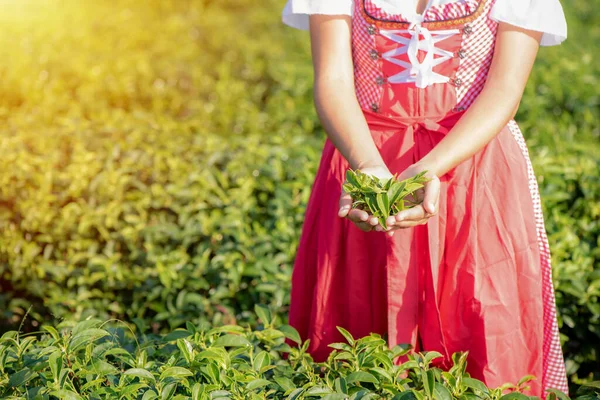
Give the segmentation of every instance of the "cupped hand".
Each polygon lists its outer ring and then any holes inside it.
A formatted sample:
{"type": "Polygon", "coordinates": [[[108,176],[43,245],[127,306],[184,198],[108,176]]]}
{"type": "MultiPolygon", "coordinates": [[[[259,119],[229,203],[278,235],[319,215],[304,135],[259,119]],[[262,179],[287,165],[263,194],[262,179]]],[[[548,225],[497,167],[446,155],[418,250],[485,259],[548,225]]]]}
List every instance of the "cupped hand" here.
{"type": "MultiPolygon", "coordinates": [[[[430,180],[424,184],[424,187],[416,191],[413,197],[408,199],[413,202],[418,204],[410,208],[401,211],[395,215],[387,218],[386,223],[388,227],[387,232],[391,237],[396,229],[403,229],[426,224],[430,218],[437,214],[439,206],[440,188],[440,181],[438,177],[429,171],[423,175],[430,180]]],[[[427,168],[417,164],[413,164],[399,175],[397,179],[402,180],[410,178],[427,169],[427,168]]],[[[380,231],[386,230],[380,225],[376,225],[375,230],[380,231]]]]}
{"type": "MultiPolygon", "coordinates": [[[[378,218],[364,210],[358,209],[352,209],[352,198],[350,194],[344,191],[342,186],[342,192],[339,201],[339,206],[338,217],[347,218],[355,224],[360,230],[367,232],[372,230],[379,226],[378,218]]],[[[361,171],[381,179],[389,179],[393,176],[386,166],[380,166],[382,167],[360,168],[361,171]]]]}

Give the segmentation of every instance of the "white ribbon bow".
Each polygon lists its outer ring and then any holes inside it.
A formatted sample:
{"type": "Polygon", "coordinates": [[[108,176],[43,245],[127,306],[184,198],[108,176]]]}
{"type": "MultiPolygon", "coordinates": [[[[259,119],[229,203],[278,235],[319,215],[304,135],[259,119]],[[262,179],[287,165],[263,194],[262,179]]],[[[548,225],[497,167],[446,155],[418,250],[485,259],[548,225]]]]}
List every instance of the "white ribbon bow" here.
{"type": "Polygon", "coordinates": [[[458,29],[431,31],[421,25],[423,21],[423,15],[415,15],[410,21],[409,29],[403,30],[380,30],[381,34],[391,40],[402,45],[383,54],[382,57],[388,61],[405,68],[405,70],[388,78],[388,82],[393,83],[413,83],[420,88],[424,88],[435,83],[445,83],[449,81],[449,77],[434,72],[433,68],[453,57],[453,53],[442,49],[436,48],[435,44],[440,41],[444,40],[460,32],[458,29]],[[397,59],[394,57],[407,53],[410,64],[397,59]],[[419,62],[418,53],[421,50],[426,52],[423,62],[419,62]],[[411,35],[410,39],[400,35],[407,32],[411,35]]]}

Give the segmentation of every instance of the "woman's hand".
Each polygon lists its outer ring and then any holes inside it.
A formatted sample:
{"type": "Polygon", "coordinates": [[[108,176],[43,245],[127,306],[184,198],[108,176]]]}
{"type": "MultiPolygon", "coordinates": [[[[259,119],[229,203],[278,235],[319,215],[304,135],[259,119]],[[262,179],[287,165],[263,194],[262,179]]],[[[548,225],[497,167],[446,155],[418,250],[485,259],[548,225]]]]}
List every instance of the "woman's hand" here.
{"type": "MultiPolygon", "coordinates": [[[[360,229],[366,232],[373,230],[377,226],[379,225],[378,219],[367,212],[368,211],[357,209],[352,209],[352,199],[350,194],[346,193],[342,186],[342,192],[339,201],[339,209],[338,216],[344,218],[348,218],[360,229]]],[[[389,179],[393,176],[386,166],[380,166],[382,167],[360,168],[363,173],[369,174],[381,179],[389,179]]]]}
{"type": "MultiPolygon", "coordinates": [[[[438,177],[429,171],[424,175],[430,180],[425,183],[424,187],[416,191],[414,198],[410,200],[419,204],[411,208],[401,211],[395,215],[389,217],[386,221],[388,228],[387,232],[389,236],[392,236],[395,230],[408,228],[420,225],[426,224],[431,217],[436,215],[439,207],[440,185],[440,181],[438,177]]],[[[399,175],[397,179],[402,180],[410,178],[429,168],[418,164],[413,164],[399,175]]],[[[384,232],[384,228],[380,225],[376,225],[375,230],[384,232]]]]}

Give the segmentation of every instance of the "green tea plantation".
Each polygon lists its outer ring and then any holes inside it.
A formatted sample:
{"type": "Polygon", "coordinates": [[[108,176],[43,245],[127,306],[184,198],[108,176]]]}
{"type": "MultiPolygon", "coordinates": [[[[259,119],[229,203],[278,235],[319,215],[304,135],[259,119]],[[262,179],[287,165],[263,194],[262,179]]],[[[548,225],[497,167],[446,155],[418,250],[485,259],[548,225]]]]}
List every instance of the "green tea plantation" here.
{"type": "MultiPolygon", "coordinates": [[[[313,107],[309,34],[284,26],[279,18],[285,0],[7,0],[0,2],[0,358],[0,399],[444,399],[527,399],[520,392],[533,377],[506,384],[507,395],[466,375],[464,354],[455,354],[453,370],[442,371],[430,365],[436,353],[415,353],[406,364],[394,365],[393,360],[409,350],[401,346],[389,349],[381,337],[354,338],[342,329],[329,362],[316,365],[287,319],[291,272],[304,212],[325,137],[313,107]]],[[[572,398],[597,399],[600,392],[600,140],[599,76],[600,3],[582,0],[562,0],[569,22],[569,37],[562,46],[541,49],[516,118],[525,134],[540,187],[551,250],[562,344],[566,358],[572,398]]],[[[547,398],[567,398],[557,391],[547,398]]]]}

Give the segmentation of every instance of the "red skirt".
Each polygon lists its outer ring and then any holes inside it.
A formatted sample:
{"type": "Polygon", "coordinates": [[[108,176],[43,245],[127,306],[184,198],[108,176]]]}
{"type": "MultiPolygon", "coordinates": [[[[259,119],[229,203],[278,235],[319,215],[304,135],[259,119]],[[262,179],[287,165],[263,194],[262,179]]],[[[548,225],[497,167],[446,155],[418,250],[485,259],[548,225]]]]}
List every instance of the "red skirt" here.
{"type": "MultiPolygon", "coordinates": [[[[324,361],[333,349],[328,344],[345,340],[335,326],[342,326],[357,338],[377,332],[387,339],[390,347],[402,343],[410,344],[417,350],[436,350],[445,356],[435,364],[443,368],[449,367],[453,352],[469,351],[467,372],[494,388],[508,382],[516,383],[527,374],[535,375],[529,394],[544,397],[544,389],[550,386],[567,392],[567,382],[556,322],[556,312],[548,249],[536,182],[523,138],[516,124],[512,120],[487,146],[442,177],[439,213],[425,225],[397,231],[392,238],[381,232],[363,232],[346,219],[337,216],[339,198],[348,163],[327,138],[308,204],[293,271],[289,323],[298,330],[303,340],[310,339],[308,351],[317,362],[324,361]]],[[[391,173],[399,173],[420,159],[436,145],[459,118],[459,114],[441,121],[396,119],[364,111],[372,136],[391,173]]]]}

